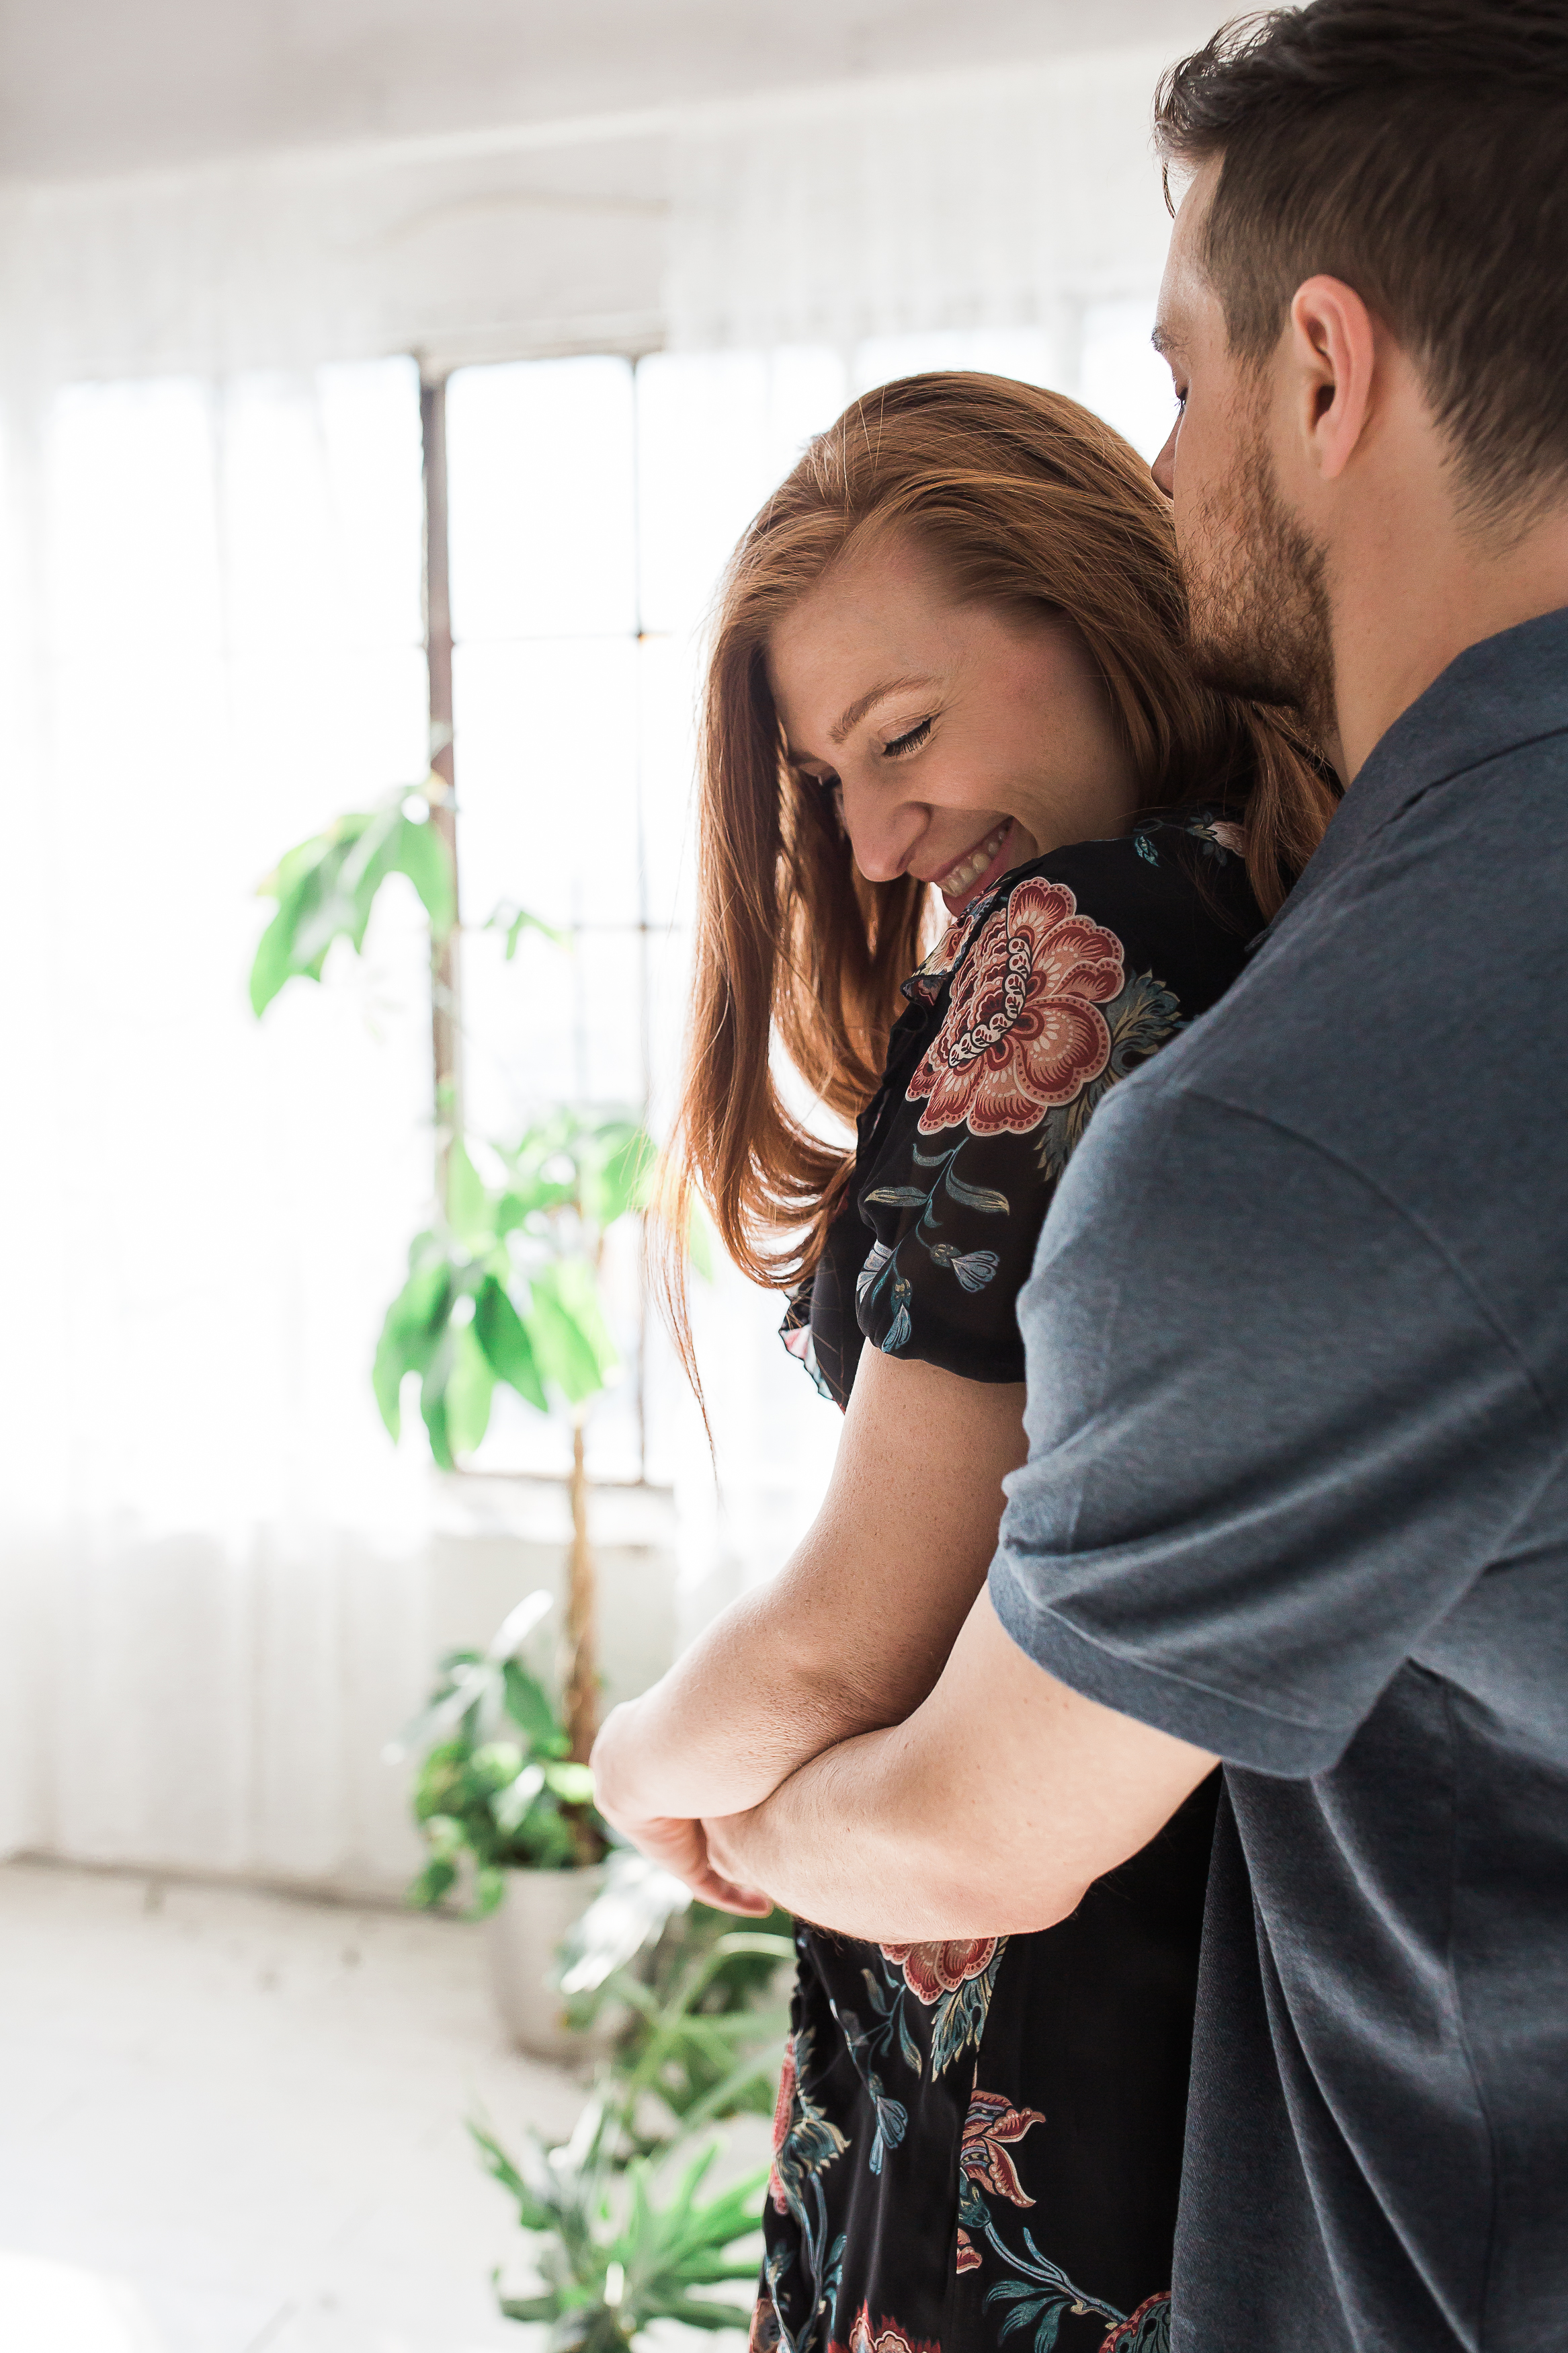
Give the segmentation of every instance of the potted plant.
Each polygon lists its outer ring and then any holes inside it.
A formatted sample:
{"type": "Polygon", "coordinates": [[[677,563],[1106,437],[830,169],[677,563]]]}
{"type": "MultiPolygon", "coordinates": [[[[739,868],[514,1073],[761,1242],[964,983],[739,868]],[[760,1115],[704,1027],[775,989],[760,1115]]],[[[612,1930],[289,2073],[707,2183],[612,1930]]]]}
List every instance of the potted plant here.
{"type": "Polygon", "coordinates": [[[739,2112],[773,2110],[786,2017],[767,2000],[778,1973],[795,1956],[784,1919],[743,1929],[700,1904],[658,1868],[623,1852],[611,1862],[611,1884],[574,1933],[564,1977],[625,2005],[632,2019],[569,2141],[550,2148],[531,2135],[519,2164],[485,2126],[470,2126],[490,2173],[515,2200],[521,2227],[531,2235],[537,2291],[500,2297],[502,2313],[520,2321],[550,2323],[549,2353],[626,2353],[651,2321],[676,2320],[707,2329],[744,2327],[756,2277],[762,2171],[706,2200],[700,2194],[721,2146],[710,2128],[739,2112]],[[655,1948],[645,1976],[630,1970],[639,1935],[655,1948]],[[713,2293],[729,2285],[743,2290],[745,2303],[713,2293]]]}
{"type": "Polygon", "coordinates": [[[592,1778],[585,1765],[569,1757],[570,1737],[544,1683],[522,1656],[527,1641],[553,1605],[542,1590],[513,1609],[485,1651],[457,1650],[445,1654],[428,1704],[387,1752],[389,1762],[417,1756],[412,1809],[427,1849],[427,1860],[409,1890],[409,1901],[421,1908],[436,1908],[466,1887],[470,1915],[487,1920],[492,1980],[499,2008],[512,2040],[539,2056],[573,2059],[606,2046],[619,2022],[616,2013],[571,2021],[555,1978],[556,1950],[604,1885],[608,1833],[593,1803],[592,1778]]]}
{"type": "MultiPolygon", "coordinates": [[[[389,1433],[399,1437],[405,1383],[417,1379],[420,1414],[437,1465],[461,1470],[486,1437],[497,1384],[508,1386],[537,1411],[569,1417],[572,1445],[563,1697],[560,1714],[519,1655],[535,1619],[521,1604],[485,1653],[452,1652],[427,1715],[399,1748],[426,1747],[414,1804],[431,1852],[414,1900],[444,1901],[465,1857],[474,1864],[474,1909],[489,1918],[498,1996],[510,2031],[530,2049],[558,2056],[584,2050],[542,1980],[560,1937],[599,1892],[605,1841],[586,1770],[598,1717],[595,1579],[584,1427],[589,1408],[618,1367],[598,1288],[607,1234],[647,1204],[657,1154],[641,1123],[626,1113],[561,1107],[536,1120],[510,1145],[467,1139],[461,1122],[455,817],[450,786],[436,768],[420,786],[396,792],[376,809],[349,814],[286,855],[261,890],[279,903],[254,957],[250,997],[258,1018],[290,978],[320,980],[328,950],[340,939],[360,953],[377,893],[394,872],[411,880],[429,917],[435,1050],[436,1219],[410,1246],[407,1278],[386,1313],[373,1364],[374,1390],[389,1433]]],[[[511,956],[524,928],[550,929],[510,903],[490,915],[511,956]]],[[[694,1254],[705,1258],[701,1230],[693,1229],[694,1254]]]]}

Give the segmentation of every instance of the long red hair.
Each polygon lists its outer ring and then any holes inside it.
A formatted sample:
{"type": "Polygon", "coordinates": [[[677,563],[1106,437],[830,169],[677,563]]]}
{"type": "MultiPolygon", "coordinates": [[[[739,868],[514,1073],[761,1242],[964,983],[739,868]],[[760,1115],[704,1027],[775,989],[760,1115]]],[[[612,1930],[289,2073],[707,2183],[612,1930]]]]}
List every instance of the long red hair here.
{"type": "MultiPolygon", "coordinates": [[[[895,531],[935,557],[960,600],[1044,607],[1074,623],[1101,671],[1150,808],[1203,799],[1246,822],[1248,873],[1260,907],[1271,914],[1320,839],[1339,796],[1331,777],[1281,716],[1200,686],[1184,656],[1186,610],[1168,507],[1133,448],[1091,412],[1061,395],[1001,377],[944,372],[902,379],[859,398],[815,441],[745,533],[724,574],[713,621],[700,746],[696,970],[684,1080],[667,1165],[667,1234],[684,1235],[692,1190],[700,1194],[733,1261],[755,1282],[787,1288],[812,1267],[851,1163],[784,1098],[777,1057],[788,1059],[804,1092],[842,1122],[851,1122],[878,1086],[900,982],[920,960],[930,889],[910,876],[875,884],[860,877],[829,798],[790,767],[765,667],[770,637],[783,617],[869,531],[895,531]]],[[[695,1380],[684,1285],[684,1250],[664,1257],[664,1293],[683,1359],[695,1380]]]]}

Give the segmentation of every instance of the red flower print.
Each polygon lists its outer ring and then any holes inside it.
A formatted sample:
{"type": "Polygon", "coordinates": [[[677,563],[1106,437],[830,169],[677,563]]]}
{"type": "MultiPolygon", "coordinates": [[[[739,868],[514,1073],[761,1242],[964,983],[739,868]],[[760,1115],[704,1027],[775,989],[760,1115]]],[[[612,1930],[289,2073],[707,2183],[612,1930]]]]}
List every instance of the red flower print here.
{"type": "Polygon", "coordinates": [[[759,2289],[751,2321],[747,2353],[776,2353],[782,2338],[782,2332],[778,2313],[772,2295],[767,2287],[763,2286],[759,2289]]]}
{"type": "MultiPolygon", "coordinates": [[[[962,2172],[984,2188],[1021,2207],[1032,2206],[1036,2201],[1025,2192],[1006,2145],[1019,2143],[1035,2124],[1045,2122],[1044,2112],[1016,2107],[1002,2094],[974,2090],[962,2136],[960,2160],[962,2172]]],[[[973,2267],[964,2264],[961,2244],[959,2269],[973,2267]]]]}
{"type": "MultiPolygon", "coordinates": [[[[884,2315],[879,2328],[874,2332],[871,2326],[868,2306],[863,2303],[851,2327],[847,2353],[940,2353],[940,2347],[931,2340],[912,2340],[904,2330],[884,2315]]],[[[846,2348],[835,2341],[828,2353],[846,2353],[846,2348]]]]}
{"type": "Polygon", "coordinates": [[[973,2246],[965,2229],[959,2227],[956,2236],[956,2272],[961,2273],[980,2268],[982,2262],[982,2253],[973,2246]]]}
{"type": "Polygon", "coordinates": [[[928,2007],[935,2004],[943,1993],[952,1993],[986,1970],[996,1950],[997,1938],[910,1944],[882,1945],[879,1948],[885,1960],[901,1968],[906,1986],[928,2007]]]}
{"type": "Polygon", "coordinates": [[[769,2194],[775,2210],[781,2214],[787,2212],[787,2202],[778,2171],[778,2157],[791,2122],[795,2085],[795,2043],[792,2036],[786,2040],[773,2118],[772,2141],[773,2162],[768,2183],[769,2194]]]}
{"type": "Polygon", "coordinates": [[[1104,1070],[1110,1054],[1110,1035],[1100,1006],[1116,997],[1123,987],[1123,950],[1115,934],[1078,913],[1075,893],[1064,884],[1032,876],[1018,883],[987,920],[956,973],[942,1028],[909,1082],[908,1100],[929,1098],[918,1125],[923,1134],[965,1124],[974,1134],[1027,1134],[1048,1108],[1069,1103],[1104,1070]]]}

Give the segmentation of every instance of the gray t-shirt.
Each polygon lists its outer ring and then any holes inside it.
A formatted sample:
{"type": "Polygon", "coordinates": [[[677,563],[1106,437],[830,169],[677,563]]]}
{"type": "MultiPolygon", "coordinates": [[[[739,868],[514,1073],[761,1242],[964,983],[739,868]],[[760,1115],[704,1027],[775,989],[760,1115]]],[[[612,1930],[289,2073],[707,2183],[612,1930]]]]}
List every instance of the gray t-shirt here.
{"type": "Polygon", "coordinates": [[[1227,1760],[1206,1926],[1173,2301],[1178,2353],[1543,2353],[1568,2345],[1568,610],[1524,625],[1465,652],[1379,743],[1292,897],[1226,998],[1106,1100],[1062,1182],[1018,1309],[1028,1357],[1030,1457],[1010,1489],[990,1591],[1013,1638],[1068,1685],[1227,1760]]]}

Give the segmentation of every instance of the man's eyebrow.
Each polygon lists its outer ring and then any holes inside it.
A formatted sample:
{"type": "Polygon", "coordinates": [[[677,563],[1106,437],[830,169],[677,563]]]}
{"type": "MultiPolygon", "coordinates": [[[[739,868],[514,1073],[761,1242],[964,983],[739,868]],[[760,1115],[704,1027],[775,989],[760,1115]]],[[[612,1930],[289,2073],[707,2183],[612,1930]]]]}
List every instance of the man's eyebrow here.
{"type": "Polygon", "coordinates": [[[1167,360],[1181,353],[1183,347],[1178,338],[1160,322],[1156,322],[1151,336],[1151,341],[1155,352],[1167,360]]]}
{"type": "Polygon", "coordinates": [[[876,704],[893,694],[910,687],[929,683],[928,680],[917,674],[909,674],[880,683],[852,703],[829,730],[829,738],[837,745],[841,745],[852,731],[876,704]]]}

